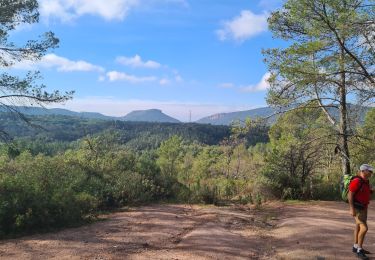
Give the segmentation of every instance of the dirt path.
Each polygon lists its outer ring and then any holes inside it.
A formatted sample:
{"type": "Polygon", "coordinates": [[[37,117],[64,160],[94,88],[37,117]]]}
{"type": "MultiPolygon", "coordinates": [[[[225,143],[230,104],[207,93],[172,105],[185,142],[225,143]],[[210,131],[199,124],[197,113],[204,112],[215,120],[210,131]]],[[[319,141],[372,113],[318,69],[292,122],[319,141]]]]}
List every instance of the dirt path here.
{"type": "MultiPolygon", "coordinates": [[[[349,214],[348,205],[342,202],[316,202],[314,203],[300,203],[296,205],[288,205],[283,208],[283,213],[276,229],[273,230],[272,235],[273,242],[277,248],[274,258],[279,259],[335,259],[339,260],[352,259],[359,259],[351,251],[354,222],[352,218],[349,214]]],[[[369,228],[364,246],[368,250],[375,253],[375,212],[374,203],[370,205],[368,222],[369,228]]],[[[375,260],[375,254],[370,258],[375,260]]]]}
{"type": "MultiPolygon", "coordinates": [[[[353,224],[345,203],[329,202],[289,204],[272,203],[260,210],[247,207],[209,207],[181,205],[158,205],[146,206],[108,215],[107,219],[84,227],[68,229],[55,233],[43,234],[30,236],[19,239],[0,241],[0,259],[140,259],[356,259],[351,250],[353,224]]],[[[370,230],[366,241],[367,249],[375,252],[375,210],[371,210],[369,214],[369,222],[370,230]]]]}

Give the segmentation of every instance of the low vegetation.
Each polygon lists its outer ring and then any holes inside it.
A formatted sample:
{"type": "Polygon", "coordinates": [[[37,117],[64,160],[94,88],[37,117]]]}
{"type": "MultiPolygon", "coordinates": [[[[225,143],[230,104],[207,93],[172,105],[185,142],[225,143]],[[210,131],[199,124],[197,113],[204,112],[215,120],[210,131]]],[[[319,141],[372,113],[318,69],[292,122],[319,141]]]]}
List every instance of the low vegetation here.
{"type": "MultiPolygon", "coordinates": [[[[329,139],[330,128],[326,127],[325,117],[317,110],[295,110],[285,114],[270,128],[252,121],[242,124],[233,125],[228,136],[223,135],[221,141],[210,145],[197,138],[193,139],[183,135],[171,135],[163,131],[157,142],[147,148],[136,149],[128,144],[136,142],[132,138],[124,140],[124,136],[129,133],[125,130],[106,130],[82,137],[71,142],[52,139],[32,142],[22,137],[11,143],[3,143],[0,152],[0,236],[62,227],[79,223],[94,218],[97,212],[136,203],[144,203],[165,200],[181,202],[214,203],[231,200],[236,202],[260,204],[268,199],[337,199],[339,194],[340,159],[329,139]],[[269,138],[265,139],[261,132],[269,133],[269,138]]],[[[370,142],[353,142],[352,146],[354,163],[359,164],[366,157],[366,162],[371,163],[375,161],[373,149],[370,142]]],[[[364,125],[357,128],[360,133],[367,138],[373,140],[371,129],[375,127],[375,110],[371,110],[367,115],[364,125]]],[[[217,129],[212,126],[200,126],[209,130],[206,135],[217,134],[217,129]]],[[[139,142],[145,135],[140,134],[133,138],[139,142]]],[[[192,131],[188,124],[186,132],[192,131]]],[[[153,127],[161,127],[161,123],[153,127]]]]}
{"type": "Polygon", "coordinates": [[[337,199],[341,173],[350,174],[362,163],[375,163],[374,140],[375,110],[370,110],[362,124],[349,105],[349,101],[356,101],[359,108],[374,102],[374,8],[373,1],[335,0],[316,1],[304,0],[288,0],[277,10],[270,14],[268,21],[273,36],[287,41],[284,47],[263,50],[270,74],[267,104],[284,112],[271,127],[252,121],[230,127],[193,124],[130,123],[58,116],[37,116],[32,119],[33,129],[19,122],[28,121],[9,104],[45,105],[69,100],[73,93],[46,92],[44,84],[39,84],[40,75],[37,71],[21,76],[8,74],[7,69],[20,62],[36,62],[50,49],[57,47],[59,40],[50,31],[38,40],[31,40],[19,46],[9,41],[10,32],[21,26],[38,22],[39,15],[37,0],[22,1],[4,1],[0,8],[4,18],[0,23],[0,41],[2,46],[0,60],[3,70],[0,74],[1,88],[0,105],[12,114],[0,114],[0,135],[4,140],[0,148],[0,237],[72,225],[94,217],[97,212],[130,204],[166,200],[185,202],[216,203],[228,200],[259,204],[268,199],[337,199]],[[25,120],[15,121],[13,114],[25,120]]]}

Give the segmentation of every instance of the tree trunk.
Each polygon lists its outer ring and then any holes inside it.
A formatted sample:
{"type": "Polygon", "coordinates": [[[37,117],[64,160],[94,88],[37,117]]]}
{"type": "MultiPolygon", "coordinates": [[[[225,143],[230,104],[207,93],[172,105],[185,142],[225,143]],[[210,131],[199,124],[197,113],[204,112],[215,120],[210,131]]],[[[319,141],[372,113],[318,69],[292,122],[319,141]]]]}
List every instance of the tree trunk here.
{"type": "Polygon", "coordinates": [[[341,74],[341,80],[340,78],[341,83],[339,89],[339,96],[340,100],[339,113],[340,118],[339,129],[339,145],[341,150],[342,166],[342,174],[351,174],[350,165],[350,157],[348,143],[348,118],[347,95],[347,91],[345,69],[345,53],[343,48],[341,48],[340,63],[341,71],[340,76],[341,74]]]}

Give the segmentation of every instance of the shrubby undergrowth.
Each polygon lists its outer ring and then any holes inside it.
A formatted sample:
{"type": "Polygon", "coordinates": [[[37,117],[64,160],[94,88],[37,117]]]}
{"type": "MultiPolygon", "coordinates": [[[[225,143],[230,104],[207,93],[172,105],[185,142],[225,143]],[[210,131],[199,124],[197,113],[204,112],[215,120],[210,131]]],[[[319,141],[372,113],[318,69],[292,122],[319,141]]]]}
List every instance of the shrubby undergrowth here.
{"type": "Polygon", "coordinates": [[[13,146],[4,144],[0,152],[0,237],[16,233],[24,233],[61,227],[76,224],[94,217],[96,212],[132,204],[168,200],[180,202],[215,203],[219,200],[236,198],[240,193],[245,198],[253,183],[250,153],[243,144],[204,145],[196,142],[186,141],[181,137],[173,136],[162,143],[158,149],[136,152],[118,144],[116,135],[105,133],[94,137],[86,137],[64,152],[53,155],[44,155],[42,149],[38,155],[32,155],[27,149],[22,151],[13,146]]]}
{"type": "MultiPolygon", "coordinates": [[[[40,145],[39,155],[13,145],[3,144],[0,150],[0,238],[13,234],[25,233],[72,225],[94,218],[97,212],[132,204],[162,201],[170,201],[188,203],[208,203],[221,204],[226,201],[259,205],[270,199],[337,199],[339,194],[340,167],[341,161],[329,139],[331,129],[327,128],[321,114],[303,110],[289,113],[279,119],[269,132],[270,139],[269,143],[247,143],[249,129],[257,127],[256,123],[250,121],[245,125],[234,125],[230,136],[219,144],[209,145],[200,143],[175,135],[163,141],[157,149],[132,150],[117,141],[120,137],[114,132],[106,131],[99,135],[86,137],[62,149],[55,145],[61,152],[50,155],[50,146],[46,144],[46,153],[40,145]]],[[[352,145],[354,172],[355,166],[363,162],[365,152],[368,152],[367,163],[373,163],[375,159],[372,145],[366,142],[352,145]]],[[[357,131],[368,138],[374,138],[372,128],[375,116],[375,112],[370,111],[363,128],[359,127],[357,131]]]]}
{"type": "Polygon", "coordinates": [[[5,155],[0,156],[0,236],[15,233],[50,229],[78,223],[93,217],[98,210],[104,210],[133,203],[154,201],[167,198],[171,196],[170,192],[173,181],[164,178],[159,175],[155,161],[145,155],[138,156],[122,151],[104,153],[99,155],[90,150],[82,149],[75,151],[68,151],[63,154],[51,157],[42,155],[33,156],[26,151],[13,159],[5,155]]]}

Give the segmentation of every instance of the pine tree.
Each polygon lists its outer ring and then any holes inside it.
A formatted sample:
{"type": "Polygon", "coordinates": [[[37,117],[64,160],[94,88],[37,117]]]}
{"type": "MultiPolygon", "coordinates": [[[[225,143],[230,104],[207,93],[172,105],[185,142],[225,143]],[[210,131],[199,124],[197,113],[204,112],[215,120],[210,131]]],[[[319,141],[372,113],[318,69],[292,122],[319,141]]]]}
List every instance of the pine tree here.
{"type": "Polygon", "coordinates": [[[55,36],[53,32],[47,32],[38,39],[29,40],[22,45],[17,44],[11,41],[10,37],[10,33],[18,28],[18,26],[26,24],[33,24],[39,22],[38,2],[35,0],[1,0],[0,3],[0,99],[0,106],[11,112],[15,113],[25,120],[28,121],[16,108],[17,105],[42,105],[51,103],[62,102],[72,98],[73,91],[61,94],[59,91],[48,92],[45,90],[46,86],[36,82],[41,79],[41,75],[39,71],[30,71],[23,76],[13,75],[8,70],[15,64],[26,61],[36,62],[42,58],[48,50],[58,47],[59,40],[55,36]]]}
{"type": "Polygon", "coordinates": [[[350,117],[350,109],[349,102],[356,101],[362,106],[373,100],[375,96],[375,18],[374,14],[375,8],[375,0],[287,0],[282,8],[272,13],[269,19],[269,26],[274,36],[287,41],[288,47],[264,50],[265,58],[271,72],[268,103],[274,106],[295,109],[301,107],[320,107],[336,130],[337,151],[339,151],[342,159],[342,170],[344,174],[349,174],[351,169],[349,145],[350,138],[355,135],[355,123],[356,117],[350,117]]]}

